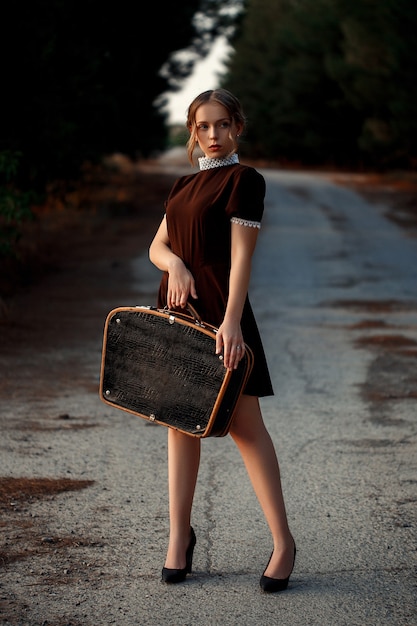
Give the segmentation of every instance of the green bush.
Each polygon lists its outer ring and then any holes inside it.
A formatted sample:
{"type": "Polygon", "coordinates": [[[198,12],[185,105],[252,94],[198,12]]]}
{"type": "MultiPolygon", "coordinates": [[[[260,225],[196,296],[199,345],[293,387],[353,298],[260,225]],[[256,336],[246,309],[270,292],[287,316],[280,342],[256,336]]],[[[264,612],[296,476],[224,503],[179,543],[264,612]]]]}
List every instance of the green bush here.
{"type": "Polygon", "coordinates": [[[36,200],[36,194],[31,191],[21,192],[16,186],[15,181],[17,177],[19,161],[22,156],[20,152],[16,151],[5,150],[0,153],[0,257],[17,256],[17,250],[16,245],[21,235],[22,226],[25,220],[32,219],[33,215],[30,205],[36,200]]]}

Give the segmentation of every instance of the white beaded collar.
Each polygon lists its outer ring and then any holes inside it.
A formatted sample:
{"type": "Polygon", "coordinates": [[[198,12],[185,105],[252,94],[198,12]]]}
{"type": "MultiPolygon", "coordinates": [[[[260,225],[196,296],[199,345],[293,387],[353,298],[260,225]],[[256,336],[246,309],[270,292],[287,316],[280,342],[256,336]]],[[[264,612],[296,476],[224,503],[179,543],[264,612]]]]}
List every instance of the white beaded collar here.
{"type": "Polygon", "coordinates": [[[225,157],[219,158],[199,157],[198,159],[200,170],[206,170],[219,167],[226,166],[234,164],[239,163],[239,159],[238,154],[234,153],[232,155],[225,157]]]}

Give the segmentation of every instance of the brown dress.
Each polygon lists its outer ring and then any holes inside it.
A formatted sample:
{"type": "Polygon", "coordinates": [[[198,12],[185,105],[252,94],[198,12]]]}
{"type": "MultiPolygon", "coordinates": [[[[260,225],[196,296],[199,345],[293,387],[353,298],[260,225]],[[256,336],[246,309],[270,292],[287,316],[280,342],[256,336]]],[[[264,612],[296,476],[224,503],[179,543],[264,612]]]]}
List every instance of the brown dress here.
{"type": "MultiPolygon", "coordinates": [[[[251,167],[237,163],[213,168],[179,178],[174,184],[165,204],[168,234],[172,251],[182,259],[194,277],[198,298],[189,300],[203,320],[217,327],[222,323],[227,303],[231,253],[231,219],[235,218],[245,227],[254,227],[261,222],[264,208],[265,182],[261,174],[251,167]]],[[[254,352],[254,366],[243,393],[257,397],[274,395],[262,343],[248,296],[242,313],[241,328],[245,342],[254,352]]],[[[162,278],[158,295],[158,307],[163,308],[166,304],[168,275],[165,271],[162,278]]]]}

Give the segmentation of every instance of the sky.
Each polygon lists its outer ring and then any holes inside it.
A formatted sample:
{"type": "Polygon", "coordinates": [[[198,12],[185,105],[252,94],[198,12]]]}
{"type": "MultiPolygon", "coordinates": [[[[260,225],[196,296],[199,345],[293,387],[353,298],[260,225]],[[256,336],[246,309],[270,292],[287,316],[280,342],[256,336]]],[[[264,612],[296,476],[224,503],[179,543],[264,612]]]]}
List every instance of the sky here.
{"type": "Polygon", "coordinates": [[[230,48],[225,38],[221,37],[215,41],[209,55],[204,59],[196,64],[192,75],[184,82],[184,86],[181,91],[169,95],[166,109],[169,115],[169,123],[173,124],[175,123],[184,124],[186,120],[186,113],[189,105],[194,98],[200,93],[209,89],[213,89],[218,87],[218,79],[217,74],[223,70],[223,62],[227,57],[230,48]]]}

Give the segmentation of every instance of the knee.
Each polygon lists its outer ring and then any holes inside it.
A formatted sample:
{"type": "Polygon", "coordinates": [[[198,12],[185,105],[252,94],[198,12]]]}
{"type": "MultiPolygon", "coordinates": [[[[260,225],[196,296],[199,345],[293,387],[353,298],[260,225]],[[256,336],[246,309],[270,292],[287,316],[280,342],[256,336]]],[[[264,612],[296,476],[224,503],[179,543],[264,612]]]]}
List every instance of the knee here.
{"type": "Polygon", "coordinates": [[[256,413],[250,413],[239,411],[235,416],[232,422],[232,425],[230,429],[230,435],[236,443],[241,442],[252,442],[258,439],[262,434],[262,432],[265,428],[261,415],[256,413]]]}

